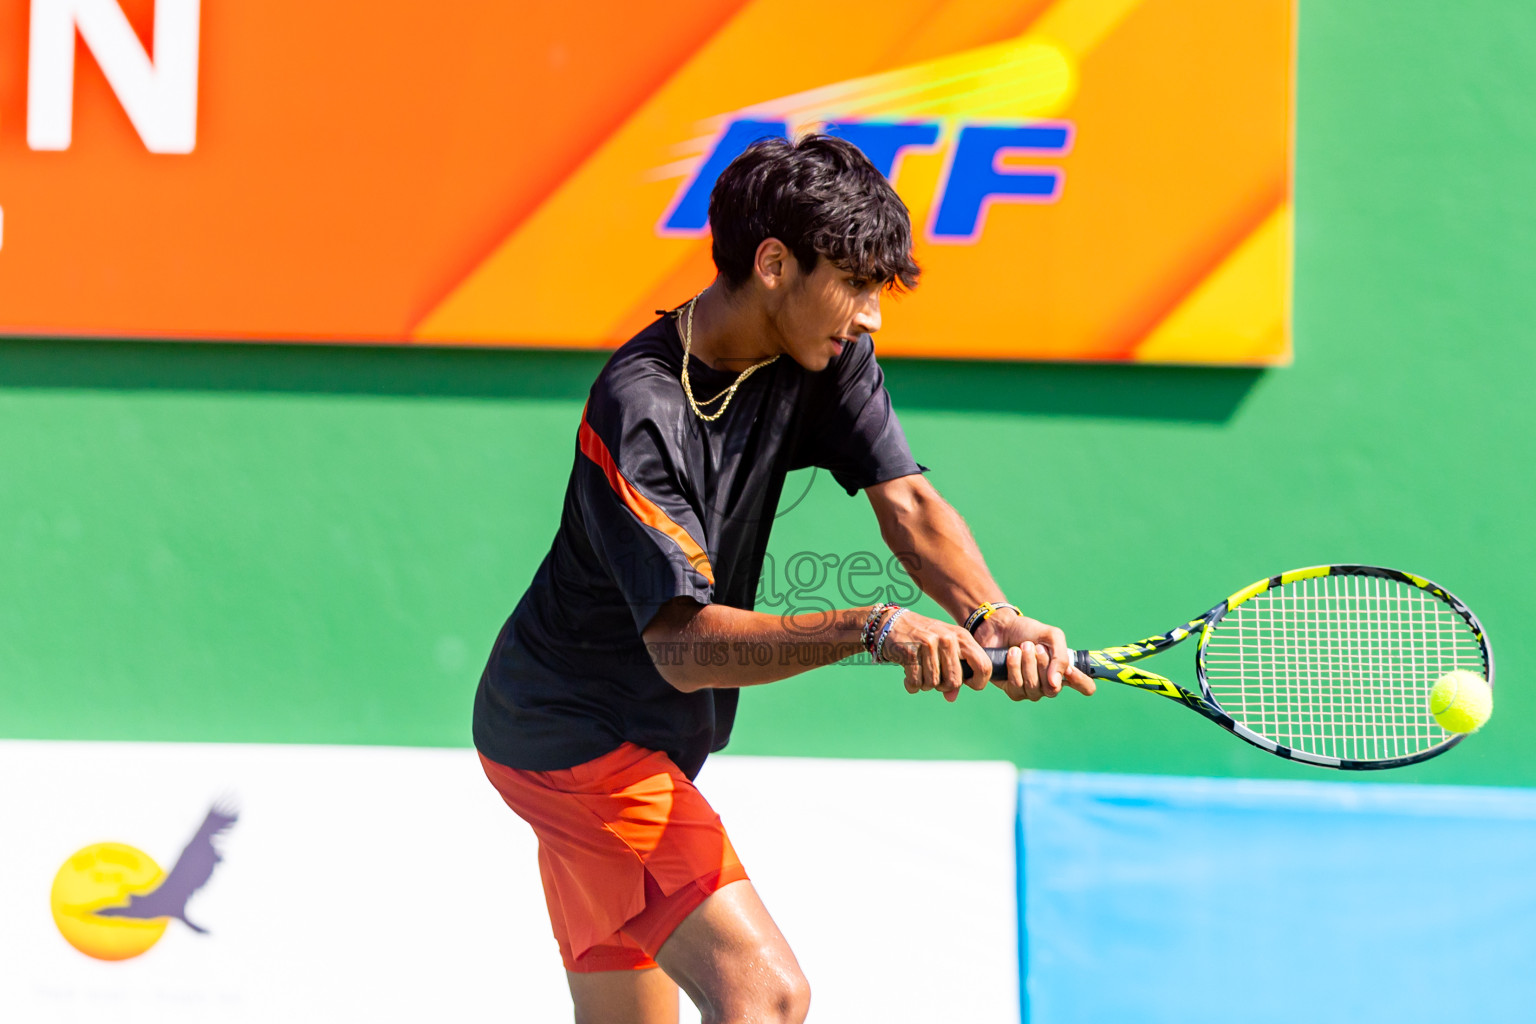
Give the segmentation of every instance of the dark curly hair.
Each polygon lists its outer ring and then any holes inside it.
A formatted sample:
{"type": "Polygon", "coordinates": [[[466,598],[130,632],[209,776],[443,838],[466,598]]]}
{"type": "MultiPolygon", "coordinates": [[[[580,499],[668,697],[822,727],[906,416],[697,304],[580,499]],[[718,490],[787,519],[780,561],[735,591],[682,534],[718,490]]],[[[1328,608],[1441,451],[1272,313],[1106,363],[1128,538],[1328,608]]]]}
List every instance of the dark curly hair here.
{"type": "Polygon", "coordinates": [[[793,252],[803,272],[813,272],[819,255],[841,268],[894,288],[914,289],[921,271],[912,255],[912,235],[908,210],[887,180],[858,148],[843,139],[823,134],[809,134],[793,141],[769,137],[753,143],[723,171],[712,190],[709,207],[713,261],[730,288],[739,287],[751,277],[757,247],[767,238],[777,238],[793,252]]]}

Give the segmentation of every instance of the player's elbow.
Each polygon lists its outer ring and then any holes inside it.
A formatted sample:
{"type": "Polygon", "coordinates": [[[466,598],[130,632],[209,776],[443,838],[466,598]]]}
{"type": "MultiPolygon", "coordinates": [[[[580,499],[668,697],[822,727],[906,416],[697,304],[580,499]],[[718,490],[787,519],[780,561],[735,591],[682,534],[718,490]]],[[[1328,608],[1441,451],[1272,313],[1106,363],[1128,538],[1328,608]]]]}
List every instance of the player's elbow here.
{"type": "Polygon", "coordinates": [[[680,692],[691,693],[707,687],[707,681],[699,678],[697,673],[688,671],[687,667],[678,663],[678,659],[660,656],[654,648],[651,652],[652,661],[657,671],[667,683],[680,692]]]}
{"type": "Polygon", "coordinates": [[[692,692],[700,688],[701,684],[693,671],[689,654],[689,644],[686,640],[680,639],[674,631],[654,628],[646,631],[643,638],[652,663],[659,675],[672,687],[684,693],[692,692]]]}
{"type": "Polygon", "coordinates": [[[691,655],[693,646],[688,632],[694,618],[703,609],[698,603],[686,598],[678,598],[663,605],[643,632],[642,637],[653,665],[667,683],[681,692],[689,693],[705,687],[709,684],[691,655]]]}
{"type": "Polygon", "coordinates": [[[927,522],[945,503],[931,483],[922,474],[914,474],[877,485],[866,490],[883,536],[889,542],[919,532],[921,525],[927,522]]]}

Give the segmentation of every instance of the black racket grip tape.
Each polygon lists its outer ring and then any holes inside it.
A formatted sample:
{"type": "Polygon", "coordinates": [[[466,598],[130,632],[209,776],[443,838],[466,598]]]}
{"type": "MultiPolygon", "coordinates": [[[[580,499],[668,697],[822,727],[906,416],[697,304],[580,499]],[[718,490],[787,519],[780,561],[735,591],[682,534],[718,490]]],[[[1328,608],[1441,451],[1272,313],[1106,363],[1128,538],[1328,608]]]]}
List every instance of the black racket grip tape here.
{"type": "MultiPolygon", "coordinates": [[[[991,681],[1006,681],[1008,677],[1006,659],[1009,648],[984,648],[992,663],[991,681]]],[[[1070,652],[1072,663],[1077,669],[1087,675],[1093,675],[1087,651],[1075,650],[1070,652]]],[[[962,663],[963,678],[970,678],[973,673],[968,663],[962,663]]]]}

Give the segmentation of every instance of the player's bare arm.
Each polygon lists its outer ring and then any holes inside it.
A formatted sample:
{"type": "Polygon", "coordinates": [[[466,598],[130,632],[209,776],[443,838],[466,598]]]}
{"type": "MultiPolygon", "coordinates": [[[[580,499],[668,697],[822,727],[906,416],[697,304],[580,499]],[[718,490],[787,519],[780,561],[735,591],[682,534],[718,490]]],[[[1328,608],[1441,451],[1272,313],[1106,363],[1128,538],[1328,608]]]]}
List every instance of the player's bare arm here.
{"type": "MultiPolygon", "coordinates": [[[[659,673],[676,688],[685,692],[708,688],[735,688],[774,682],[857,654],[865,648],[862,635],[876,605],[787,616],[752,612],[719,605],[704,606],[683,597],[664,606],[643,635],[659,673]],[[765,666],[747,658],[731,657],[731,653],[762,643],[781,654],[765,666]],[[699,653],[720,652],[724,657],[699,657],[699,653]]],[[[993,665],[980,645],[962,627],[908,611],[892,626],[883,649],[887,660],[904,666],[908,692],[940,688],[933,680],[960,680],[960,662],[970,665],[971,677],[965,682],[978,690],[987,687],[993,665]]],[[[875,625],[884,626],[894,615],[894,608],[883,608],[875,625]]],[[[953,700],[954,686],[946,694],[953,700]]]]}
{"type": "Polygon", "coordinates": [[[731,688],[770,683],[852,656],[863,650],[861,633],[869,608],[782,615],[753,612],[722,605],[702,605],[688,598],[677,598],[662,607],[642,635],[660,675],[683,693],[708,688],[731,688]],[[766,666],[734,654],[756,644],[767,644],[776,654],[766,666]],[[721,652],[723,657],[697,656],[699,652],[721,652]]]}

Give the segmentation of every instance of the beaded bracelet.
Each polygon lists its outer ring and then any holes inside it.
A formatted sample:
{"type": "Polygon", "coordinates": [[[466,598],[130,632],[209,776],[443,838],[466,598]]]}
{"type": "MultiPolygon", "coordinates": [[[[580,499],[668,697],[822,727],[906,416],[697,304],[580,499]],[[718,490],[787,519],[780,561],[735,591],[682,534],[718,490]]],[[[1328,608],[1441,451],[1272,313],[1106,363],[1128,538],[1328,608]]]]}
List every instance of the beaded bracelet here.
{"type": "Polygon", "coordinates": [[[872,653],[874,662],[878,664],[884,664],[890,661],[883,655],[883,648],[887,638],[896,620],[906,613],[909,609],[897,606],[894,611],[886,621],[878,636],[872,653]]]}
{"type": "Polygon", "coordinates": [[[988,619],[996,612],[1003,609],[1008,609],[1019,615],[1023,615],[1018,607],[1010,603],[1004,602],[984,602],[965,620],[964,627],[968,632],[974,633],[975,628],[988,619]]]}
{"type": "Polygon", "coordinates": [[[882,615],[890,609],[896,607],[894,603],[882,602],[874,605],[868,614],[861,630],[861,642],[868,653],[873,654],[876,635],[882,615]]]}

